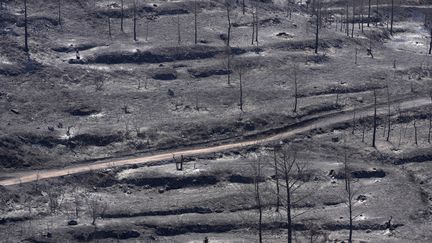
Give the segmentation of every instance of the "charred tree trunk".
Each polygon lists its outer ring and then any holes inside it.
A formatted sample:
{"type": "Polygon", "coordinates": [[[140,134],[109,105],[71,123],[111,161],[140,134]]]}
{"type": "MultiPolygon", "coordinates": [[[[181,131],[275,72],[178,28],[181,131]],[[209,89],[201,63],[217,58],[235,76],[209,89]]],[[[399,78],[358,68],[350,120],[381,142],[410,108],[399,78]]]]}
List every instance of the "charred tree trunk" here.
{"type": "Polygon", "coordinates": [[[387,136],[386,141],[388,142],[390,141],[391,129],[391,111],[390,94],[389,85],[387,85],[387,109],[388,115],[387,120],[388,118],[387,125],[387,136]]]}
{"type": "Polygon", "coordinates": [[[25,42],[24,51],[28,53],[29,52],[28,41],[28,26],[27,9],[27,0],[24,0],[24,20],[25,36],[25,42]]]}
{"type": "Polygon", "coordinates": [[[239,72],[239,106],[241,111],[243,112],[243,94],[242,79],[242,74],[243,73],[239,72]]]}
{"type": "Polygon", "coordinates": [[[252,38],[251,42],[252,46],[254,44],[255,36],[255,13],[252,13],[252,38]]]}
{"type": "Polygon", "coordinates": [[[198,42],[198,37],[197,22],[197,1],[195,0],[194,3],[194,43],[197,44],[198,42]]]}
{"type": "Polygon", "coordinates": [[[318,54],[319,38],[319,27],[320,17],[319,10],[316,15],[316,22],[315,39],[315,54],[318,54]]]}
{"type": "Polygon", "coordinates": [[[181,32],[180,15],[177,15],[177,33],[178,45],[182,44],[181,43],[181,32]]]}
{"type": "Polygon", "coordinates": [[[353,10],[352,17],[352,24],[351,35],[352,39],[354,37],[355,21],[355,0],[353,0],[352,3],[352,12],[353,10]]]}
{"type": "Polygon", "coordinates": [[[124,20],[124,0],[121,0],[121,20],[120,18],[121,24],[120,22],[121,26],[121,32],[124,32],[123,22],[124,20]]]}
{"type": "Polygon", "coordinates": [[[276,212],[279,212],[280,202],[280,194],[279,177],[279,171],[277,161],[276,148],[274,148],[274,161],[275,171],[276,189],[276,212]]]}
{"type": "Polygon", "coordinates": [[[137,41],[136,24],[137,26],[136,22],[137,24],[136,9],[136,0],[134,0],[134,4],[133,19],[133,31],[134,41],[137,41]]]}
{"type": "Polygon", "coordinates": [[[60,26],[61,27],[62,27],[61,14],[61,0],[58,0],[58,22],[60,26]]]}
{"type": "Polygon", "coordinates": [[[394,0],[391,0],[391,17],[390,30],[390,34],[393,35],[393,31],[394,15],[394,0]]]}
{"type": "Polygon", "coordinates": [[[229,48],[230,44],[231,30],[231,26],[230,11],[230,7],[228,6],[226,7],[227,15],[227,21],[228,23],[227,36],[226,44],[229,48]]]}
{"type": "Polygon", "coordinates": [[[417,133],[418,135],[417,130],[416,121],[414,121],[413,125],[414,129],[414,133],[415,145],[418,145],[418,137],[417,133]]]}
{"type": "Polygon", "coordinates": [[[108,32],[110,39],[112,38],[111,25],[111,19],[112,18],[108,17],[108,32]]]}
{"type": "Polygon", "coordinates": [[[429,49],[428,53],[431,54],[432,54],[432,27],[430,30],[430,42],[429,49]]]}
{"type": "Polygon", "coordinates": [[[372,147],[376,148],[376,138],[377,122],[377,101],[376,90],[375,88],[373,92],[374,96],[374,109],[373,126],[373,130],[372,147]]]}
{"type": "Polygon", "coordinates": [[[255,26],[256,30],[255,31],[255,41],[257,45],[258,46],[259,41],[258,43],[259,23],[258,12],[258,8],[256,5],[255,10],[255,19],[256,17],[255,26]]]}
{"type": "Polygon", "coordinates": [[[371,17],[371,0],[368,0],[368,18],[367,27],[371,26],[370,25],[371,17]]]}

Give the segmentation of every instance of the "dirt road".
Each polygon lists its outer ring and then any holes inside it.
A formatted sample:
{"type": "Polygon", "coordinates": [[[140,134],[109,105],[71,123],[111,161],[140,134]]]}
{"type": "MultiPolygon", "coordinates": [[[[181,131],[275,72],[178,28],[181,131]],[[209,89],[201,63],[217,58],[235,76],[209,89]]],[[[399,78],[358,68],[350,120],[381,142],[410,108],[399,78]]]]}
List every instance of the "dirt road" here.
{"type": "MultiPolygon", "coordinates": [[[[11,177],[8,179],[0,180],[0,185],[4,186],[8,186],[31,182],[43,179],[59,177],[68,175],[128,165],[139,164],[172,159],[173,155],[177,156],[191,156],[207,154],[245,147],[258,144],[263,144],[277,141],[291,137],[295,135],[307,132],[317,128],[323,128],[342,123],[352,121],[353,117],[353,110],[349,110],[336,113],[330,116],[326,116],[301,124],[292,126],[293,128],[283,132],[265,137],[246,141],[222,145],[199,148],[187,149],[163,153],[152,155],[148,155],[136,158],[105,162],[99,162],[88,164],[74,166],[58,169],[34,171],[24,172],[12,175],[0,175],[11,177]]],[[[416,107],[419,107],[432,104],[430,98],[418,98],[401,102],[401,109],[404,110],[416,107]]],[[[373,107],[368,107],[359,109],[355,112],[357,117],[362,117],[373,116],[374,111],[373,107]]],[[[377,110],[378,115],[383,115],[387,113],[387,105],[380,105],[377,110]]]]}

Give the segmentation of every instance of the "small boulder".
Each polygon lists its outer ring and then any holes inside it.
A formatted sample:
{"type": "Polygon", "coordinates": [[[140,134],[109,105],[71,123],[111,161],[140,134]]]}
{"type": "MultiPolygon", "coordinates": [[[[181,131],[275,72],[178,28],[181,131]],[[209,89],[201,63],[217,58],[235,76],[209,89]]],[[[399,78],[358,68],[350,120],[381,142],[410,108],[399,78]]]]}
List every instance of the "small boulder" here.
{"type": "Polygon", "coordinates": [[[69,220],[67,224],[70,226],[73,226],[78,225],[78,222],[75,220],[69,220]]]}

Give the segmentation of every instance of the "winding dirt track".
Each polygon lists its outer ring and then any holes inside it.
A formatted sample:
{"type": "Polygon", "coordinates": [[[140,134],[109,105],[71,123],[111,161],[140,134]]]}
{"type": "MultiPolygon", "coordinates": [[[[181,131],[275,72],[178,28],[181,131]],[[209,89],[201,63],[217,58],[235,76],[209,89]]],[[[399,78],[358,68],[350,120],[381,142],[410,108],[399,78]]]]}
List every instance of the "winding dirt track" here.
{"type": "MultiPolygon", "coordinates": [[[[353,115],[353,110],[348,110],[335,113],[329,116],[325,116],[297,126],[294,124],[292,129],[276,134],[265,137],[239,142],[200,148],[193,148],[161,153],[153,155],[148,155],[136,158],[119,160],[107,162],[96,162],[96,163],[80,165],[57,169],[24,172],[14,175],[7,175],[12,178],[0,180],[0,185],[5,186],[9,186],[36,181],[38,180],[59,177],[68,175],[128,165],[139,164],[172,159],[173,155],[178,156],[193,156],[231,150],[258,144],[263,144],[277,141],[291,137],[295,135],[307,132],[317,128],[323,128],[342,123],[352,121],[353,115]]],[[[432,104],[430,98],[417,98],[401,102],[401,109],[404,110],[412,108],[419,107],[432,104]]],[[[368,107],[359,109],[355,112],[357,117],[362,117],[373,116],[374,111],[373,107],[368,107]]],[[[387,105],[380,105],[377,109],[378,115],[383,115],[387,113],[387,105]]]]}

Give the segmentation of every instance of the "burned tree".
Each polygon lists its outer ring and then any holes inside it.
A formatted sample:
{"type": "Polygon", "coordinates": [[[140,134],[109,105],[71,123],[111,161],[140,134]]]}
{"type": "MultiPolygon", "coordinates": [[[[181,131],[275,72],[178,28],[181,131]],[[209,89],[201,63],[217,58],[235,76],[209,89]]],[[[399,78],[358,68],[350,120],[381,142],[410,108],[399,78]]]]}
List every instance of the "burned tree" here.
{"type": "Polygon", "coordinates": [[[136,10],[137,12],[136,5],[136,0],[133,0],[133,9],[134,7],[133,12],[133,31],[134,41],[137,41],[137,35],[136,31],[137,23],[137,15],[136,10]]]}
{"type": "Polygon", "coordinates": [[[277,154],[276,158],[275,165],[278,169],[278,176],[281,182],[280,185],[281,188],[285,189],[283,194],[280,194],[280,198],[283,205],[284,210],[286,211],[287,229],[287,239],[288,243],[293,243],[293,220],[294,216],[293,209],[293,205],[299,202],[305,198],[298,196],[298,191],[305,183],[307,175],[307,167],[305,162],[301,161],[297,158],[297,149],[292,146],[287,146],[280,149],[277,154]]]}
{"type": "Polygon", "coordinates": [[[425,22],[424,24],[427,29],[429,29],[430,34],[430,38],[428,54],[432,54],[432,12],[428,11],[426,15],[425,16],[425,22]]]}
{"type": "Polygon", "coordinates": [[[194,43],[196,44],[198,43],[198,39],[197,20],[198,16],[197,9],[197,0],[194,0],[194,43]]]}
{"type": "Polygon", "coordinates": [[[232,4],[231,0],[225,0],[225,2],[224,4],[226,9],[227,19],[227,35],[226,44],[229,48],[230,45],[231,31],[232,26],[231,19],[231,9],[233,4],[232,4]]]}
{"type": "Polygon", "coordinates": [[[373,126],[373,132],[372,143],[372,147],[376,148],[376,139],[377,123],[377,98],[376,89],[373,90],[374,100],[374,109],[373,126]]]}
{"type": "Polygon", "coordinates": [[[24,24],[25,32],[24,36],[25,42],[24,51],[28,53],[29,52],[28,39],[28,26],[27,9],[27,0],[24,0],[24,24]]]}
{"type": "Polygon", "coordinates": [[[315,29],[315,54],[319,53],[318,52],[319,42],[319,33],[321,18],[321,0],[316,0],[317,2],[317,9],[314,11],[316,16],[315,29]]]}
{"type": "Polygon", "coordinates": [[[253,164],[253,175],[254,193],[254,197],[256,206],[258,213],[258,242],[261,243],[263,242],[262,235],[262,228],[263,210],[263,206],[261,193],[262,189],[261,190],[260,184],[263,179],[262,169],[263,165],[260,157],[253,164]]]}
{"type": "Polygon", "coordinates": [[[101,198],[96,196],[91,196],[91,197],[87,199],[87,201],[88,213],[92,220],[91,224],[94,225],[96,225],[96,220],[101,217],[104,217],[105,213],[107,209],[108,205],[107,203],[103,202],[101,198]]]}
{"type": "Polygon", "coordinates": [[[124,23],[124,0],[121,0],[121,15],[120,20],[121,28],[121,32],[124,32],[123,21],[124,23]]]}
{"type": "Polygon", "coordinates": [[[61,27],[62,26],[61,11],[61,2],[62,4],[61,0],[58,0],[58,23],[61,27]]]}
{"type": "Polygon", "coordinates": [[[294,64],[292,67],[292,77],[294,81],[294,105],[293,112],[295,113],[297,112],[298,102],[298,69],[299,69],[297,64],[294,64]]]}

